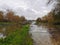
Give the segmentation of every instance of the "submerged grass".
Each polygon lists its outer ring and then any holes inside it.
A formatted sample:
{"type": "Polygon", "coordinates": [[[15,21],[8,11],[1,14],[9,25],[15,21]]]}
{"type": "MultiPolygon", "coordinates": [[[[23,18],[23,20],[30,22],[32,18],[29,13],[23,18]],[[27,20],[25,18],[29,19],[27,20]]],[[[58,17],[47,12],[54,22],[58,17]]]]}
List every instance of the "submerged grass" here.
{"type": "Polygon", "coordinates": [[[14,32],[10,33],[7,37],[3,39],[2,37],[0,40],[0,45],[33,45],[33,43],[29,33],[29,25],[26,25],[24,26],[20,29],[16,29],[14,32]]]}

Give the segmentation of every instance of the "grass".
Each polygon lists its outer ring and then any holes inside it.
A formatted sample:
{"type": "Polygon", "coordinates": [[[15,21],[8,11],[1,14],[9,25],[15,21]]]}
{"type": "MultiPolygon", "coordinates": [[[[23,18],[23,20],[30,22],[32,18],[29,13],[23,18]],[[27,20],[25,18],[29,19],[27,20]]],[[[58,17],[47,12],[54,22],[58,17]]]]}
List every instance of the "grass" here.
{"type": "Polygon", "coordinates": [[[0,45],[33,45],[32,40],[29,33],[29,25],[26,25],[24,26],[20,29],[16,29],[14,32],[10,33],[7,37],[3,39],[2,37],[0,40],[0,45]]]}

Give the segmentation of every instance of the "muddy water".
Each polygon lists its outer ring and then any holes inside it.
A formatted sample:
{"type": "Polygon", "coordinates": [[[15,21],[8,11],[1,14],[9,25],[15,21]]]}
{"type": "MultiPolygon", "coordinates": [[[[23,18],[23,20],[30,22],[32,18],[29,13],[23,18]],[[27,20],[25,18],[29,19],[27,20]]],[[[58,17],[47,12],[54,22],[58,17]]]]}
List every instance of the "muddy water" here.
{"type": "Polygon", "coordinates": [[[56,28],[52,26],[50,27],[46,25],[42,25],[38,26],[33,23],[30,25],[30,33],[32,34],[32,38],[34,42],[33,44],[36,45],[60,45],[60,33],[59,29],[56,29],[56,28]]]}

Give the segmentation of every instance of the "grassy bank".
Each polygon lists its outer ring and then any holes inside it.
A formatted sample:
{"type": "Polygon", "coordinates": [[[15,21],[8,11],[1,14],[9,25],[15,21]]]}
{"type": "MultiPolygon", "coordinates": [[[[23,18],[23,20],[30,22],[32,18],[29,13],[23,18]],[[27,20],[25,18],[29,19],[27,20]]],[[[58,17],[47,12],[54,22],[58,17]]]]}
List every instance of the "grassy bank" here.
{"type": "Polygon", "coordinates": [[[21,29],[17,29],[13,32],[10,33],[7,37],[3,39],[2,37],[0,40],[0,45],[33,45],[32,40],[29,33],[29,25],[24,25],[21,29]]]}

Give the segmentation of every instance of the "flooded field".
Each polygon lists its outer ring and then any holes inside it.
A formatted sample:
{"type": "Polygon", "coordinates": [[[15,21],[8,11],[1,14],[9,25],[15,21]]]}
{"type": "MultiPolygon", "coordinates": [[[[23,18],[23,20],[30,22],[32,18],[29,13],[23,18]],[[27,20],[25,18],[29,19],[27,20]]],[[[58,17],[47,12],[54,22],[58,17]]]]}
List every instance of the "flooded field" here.
{"type": "Polygon", "coordinates": [[[54,26],[42,25],[38,26],[33,23],[30,25],[30,33],[32,34],[32,38],[34,41],[34,45],[60,45],[60,32],[59,28],[57,28],[54,26]]]}
{"type": "Polygon", "coordinates": [[[5,37],[16,30],[16,29],[20,29],[22,27],[19,25],[13,24],[15,25],[0,25],[0,38],[4,37],[3,38],[5,37]]]}
{"type": "MultiPolygon", "coordinates": [[[[28,32],[32,34],[32,36],[31,36],[33,40],[33,44],[36,45],[60,45],[60,29],[58,28],[59,26],[58,27],[51,25],[46,25],[42,24],[38,26],[39,25],[35,25],[33,22],[30,26],[30,31],[28,32]]],[[[8,25],[4,26],[0,25],[0,38],[3,37],[4,38],[11,33],[15,31],[13,30],[19,29],[22,27],[19,25],[8,25]]]]}
{"type": "Polygon", "coordinates": [[[18,25],[15,24],[13,25],[9,25],[5,26],[7,25],[3,26],[3,24],[0,28],[0,45],[33,45],[32,39],[29,33],[29,25],[28,24],[24,25],[16,24],[18,25]]]}

